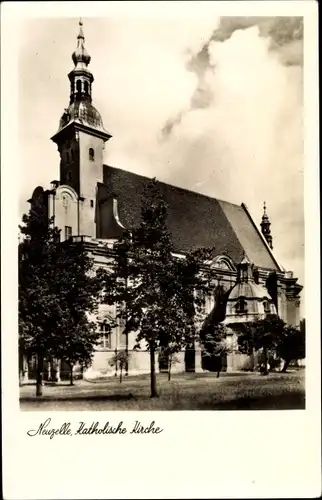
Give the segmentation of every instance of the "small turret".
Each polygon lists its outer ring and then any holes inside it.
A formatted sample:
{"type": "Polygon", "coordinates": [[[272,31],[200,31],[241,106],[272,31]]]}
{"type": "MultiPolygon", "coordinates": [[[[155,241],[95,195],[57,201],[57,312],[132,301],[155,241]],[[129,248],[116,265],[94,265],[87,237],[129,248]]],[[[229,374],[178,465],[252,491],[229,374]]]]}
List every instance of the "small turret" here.
{"type": "Polygon", "coordinates": [[[245,252],[244,252],[242,260],[238,266],[238,275],[237,280],[240,284],[242,282],[246,283],[250,282],[254,282],[254,278],[253,274],[254,266],[250,261],[247,256],[245,252]]]}
{"type": "Polygon", "coordinates": [[[268,216],[266,212],[266,202],[264,202],[263,208],[264,212],[263,213],[261,225],[261,229],[262,233],[266,240],[270,248],[273,249],[273,240],[270,229],[271,224],[268,216]]]}

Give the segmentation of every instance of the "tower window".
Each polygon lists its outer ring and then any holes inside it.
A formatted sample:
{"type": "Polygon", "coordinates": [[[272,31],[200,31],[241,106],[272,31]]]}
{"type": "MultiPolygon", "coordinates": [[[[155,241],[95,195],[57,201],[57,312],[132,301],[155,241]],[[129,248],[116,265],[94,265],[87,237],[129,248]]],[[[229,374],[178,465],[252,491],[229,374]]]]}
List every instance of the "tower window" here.
{"type": "Polygon", "coordinates": [[[65,241],[69,239],[70,237],[71,239],[72,233],[72,227],[66,226],[65,227],[65,241]]]}
{"type": "Polygon", "coordinates": [[[89,148],[89,159],[90,161],[94,161],[94,150],[93,148],[89,148]]]}
{"type": "Polygon", "coordinates": [[[94,206],[94,201],[92,200],[90,200],[90,205],[92,209],[94,206]]]}
{"type": "Polygon", "coordinates": [[[78,93],[80,93],[82,89],[82,84],[81,80],[77,80],[76,83],[76,89],[78,93]]]}
{"type": "Polygon", "coordinates": [[[84,91],[87,96],[88,94],[89,86],[87,81],[85,81],[84,84],[84,91]]]}

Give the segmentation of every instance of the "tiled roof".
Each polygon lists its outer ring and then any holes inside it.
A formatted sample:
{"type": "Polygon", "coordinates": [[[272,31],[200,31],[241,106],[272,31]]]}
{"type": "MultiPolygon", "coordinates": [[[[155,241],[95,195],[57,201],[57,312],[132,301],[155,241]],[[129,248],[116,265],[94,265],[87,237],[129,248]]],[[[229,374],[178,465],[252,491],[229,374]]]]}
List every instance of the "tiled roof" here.
{"type": "MultiPolygon", "coordinates": [[[[159,186],[161,193],[168,208],[167,224],[176,251],[187,252],[201,247],[214,248],[215,255],[226,254],[236,263],[242,261],[244,251],[255,265],[269,269],[279,269],[277,265],[247,212],[244,207],[225,202],[191,191],[160,182],[159,186]]],[[[107,207],[110,206],[112,198],[116,198],[118,202],[118,213],[121,224],[127,228],[136,227],[140,222],[141,203],[144,186],[149,182],[149,178],[116,168],[104,165],[104,184],[99,184],[98,195],[100,206],[100,227],[98,237],[103,238],[113,238],[117,236],[115,221],[112,221],[107,207]]]]}

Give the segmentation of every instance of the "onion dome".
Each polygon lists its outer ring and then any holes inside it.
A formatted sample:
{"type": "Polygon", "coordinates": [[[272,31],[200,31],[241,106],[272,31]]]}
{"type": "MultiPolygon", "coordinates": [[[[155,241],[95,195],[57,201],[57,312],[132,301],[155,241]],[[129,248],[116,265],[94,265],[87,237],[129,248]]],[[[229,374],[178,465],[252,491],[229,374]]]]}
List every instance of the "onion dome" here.
{"type": "Polygon", "coordinates": [[[74,63],[76,68],[82,68],[87,67],[91,60],[91,58],[86,49],[84,45],[85,41],[85,39],[82,26],[83,26],[83,23],[80,19],[79,23],[80,29],[79,28],[79,33],[77,37],[77,47],[75,51],[74,51],[72,55],[72,59],[74,63]]]}

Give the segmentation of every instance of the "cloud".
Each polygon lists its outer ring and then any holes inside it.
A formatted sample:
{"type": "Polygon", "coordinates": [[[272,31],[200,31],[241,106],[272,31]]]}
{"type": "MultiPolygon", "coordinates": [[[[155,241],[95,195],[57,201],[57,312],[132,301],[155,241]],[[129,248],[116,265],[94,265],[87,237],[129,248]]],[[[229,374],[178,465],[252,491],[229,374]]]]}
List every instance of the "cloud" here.
{"type": "Polygon", "coordinates": [[[197,61],[200,61],[201,66],[207,67],[207,46],[213,41],[224,42],[232,36],[235,31],[247,29],[255,25],[258,28],[260,36],[268,39],[270,43],[270,50],[277,51],[283,47],[283,49],[297,40],[297,49],[301,56],[298,60],[298,64],[302,64],[303,40],[303,17],[253,17],[222,17],[218,27],[214,31],[208,42],[198,53],[194,55],[190,64],[191,68],[200,66],[197,61]]]}
{"type": "Polygon", "coordinates": [[[302,23],[301,19],[224,18],[198,54],[190,60],[186,68],[199,78],[191,95],[190,106],[167,120],[163,133],[162,147],[159,154],[176,160],[167,179],[207,194],[239,203],[244,200],[259,223],[263,199],[267,201],[272,224],[275,253],[284,266],[294,269],[303,282],[304,236],[303,197],[303,135],[302,124],[303,112],[302,23]],[[292,231],[284,230],[292,227],[292,231]]]}

